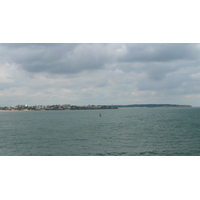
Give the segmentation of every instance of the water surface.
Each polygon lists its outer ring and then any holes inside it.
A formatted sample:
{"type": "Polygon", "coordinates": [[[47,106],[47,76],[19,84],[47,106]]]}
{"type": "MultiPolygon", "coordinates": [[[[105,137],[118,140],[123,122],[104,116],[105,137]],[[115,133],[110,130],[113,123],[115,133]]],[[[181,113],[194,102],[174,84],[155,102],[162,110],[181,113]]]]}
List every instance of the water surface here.
{"type": "Polygon", "coordinates": [[[126,156],[174,156],[200,156],[200,108],[128,108],[130,109],[99,110],[49,111],[5,112],[0,112],[0,155],[23,156],[104,156],[109,155],[126,156]]]}

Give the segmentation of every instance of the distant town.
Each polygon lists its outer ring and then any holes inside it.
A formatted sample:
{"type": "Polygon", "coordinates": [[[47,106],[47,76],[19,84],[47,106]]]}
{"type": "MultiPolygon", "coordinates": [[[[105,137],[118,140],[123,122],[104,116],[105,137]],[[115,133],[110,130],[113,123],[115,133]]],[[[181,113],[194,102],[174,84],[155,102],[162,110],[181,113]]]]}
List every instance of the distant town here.
{"type": "Polygon", "coordinates": [[[58,104],[54,105],[46,105],[48,106],[42,105],[37,105],[33,106],[23,105],[9,106],[1,107],[0,105],[0,111],[35,111],[54,110],[84,110],[101,109],[109,109],[128,108],[147,108],[166,107],[193,107],[190,105],[186,105],[168,104],[141,104],[123,105],[94,105],[80,106],[67,104],[59,105],[61,104],[58,104]]]}
{"type": "Polygon", "coordinates": [[[0,110],[5,111],[27,111],[31,110],[35,111],[50,110],[82,110],[99,109],[117,109],[119,108],[115,106],[103,105],[97,105],[79,106],[67,104],[65,104],[61,105],[57,104],[55,105],[46,105],[48,106],[40,105],[31,106],[25,105],[19,105],[7,107],[0,107],[0,110]]]}

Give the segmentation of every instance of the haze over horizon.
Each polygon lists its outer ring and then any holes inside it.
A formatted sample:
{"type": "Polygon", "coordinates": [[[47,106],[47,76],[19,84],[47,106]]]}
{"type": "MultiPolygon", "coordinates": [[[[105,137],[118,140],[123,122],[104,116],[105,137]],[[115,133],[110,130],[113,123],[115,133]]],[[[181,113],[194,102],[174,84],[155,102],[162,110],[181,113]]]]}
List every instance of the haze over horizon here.
{"type": "Polygon", "coordinates": [[[8,106],[20,104],[34,105],[39,104],[45,105],[60,104],[86,105],[90,104],[101,105],[107,105],[112,104],[116,105],[139,104],[174,104],[200,106],[199,100],[200,96],[200,44],[179,43],[175,44],[165,43],[164,44],[158,43],[154,44],[148,43],[129,43],[125,44],[119,43],[91,43],[87,44],[67,43],[60,44],[56,43],[34,43],[30,44],[26,43],[18,44],[20,43],[2,43],[0,46],[0,106],[8,106]]]}

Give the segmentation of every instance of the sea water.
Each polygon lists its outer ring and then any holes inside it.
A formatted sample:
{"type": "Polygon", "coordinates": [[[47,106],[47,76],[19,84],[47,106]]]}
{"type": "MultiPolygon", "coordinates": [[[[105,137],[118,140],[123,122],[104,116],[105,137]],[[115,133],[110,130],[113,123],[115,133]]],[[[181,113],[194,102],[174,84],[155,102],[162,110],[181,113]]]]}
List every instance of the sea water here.
{"type": "Polygon", "coordinates": [[[55,111],[30,111],[0,112],[0,155],[3,156],[200,156],[200,108],[127,108],[129,109],[97,110],[77,110],[55,111]]]}

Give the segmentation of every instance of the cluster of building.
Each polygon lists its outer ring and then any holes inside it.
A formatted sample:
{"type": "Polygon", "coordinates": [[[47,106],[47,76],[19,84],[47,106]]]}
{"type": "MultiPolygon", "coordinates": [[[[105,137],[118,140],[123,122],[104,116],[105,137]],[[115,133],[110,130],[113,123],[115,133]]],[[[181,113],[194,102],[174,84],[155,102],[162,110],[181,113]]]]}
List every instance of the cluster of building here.
{"type": "Polygon", "coordinates": [[[54,105],[46,105],[48,106],[40,105],[31,106],[25,105],[19,105],[7,107],[0,107],[0,110],[14,111],[27,110],[78,110],[95,109],[117,109],[117,107],[115,106],[100,105],[96,105],[80,106],[73,105],[67,104],[65,104],[61,105],[58,104],[54,105]]]}
{"type": "Polygon", "coordinates": [[[46,105],[48,106],[40,105],[31,106],[25,105],[19,105],[7,107],[0,107],[0,110],[12,110],[10,111],[15,110],[59,110],[70,109],[71,105],[69,104],[65,104],[63,105],[46,105]]]}
{"type": "Polygon", "coordinates": [[[71,106],[70,109],[73,110],[84,110],[99,109],[118,109],[118,107],[111,105],[113,106],[105,105],[89,105],[87,106],[71,106]]]}

